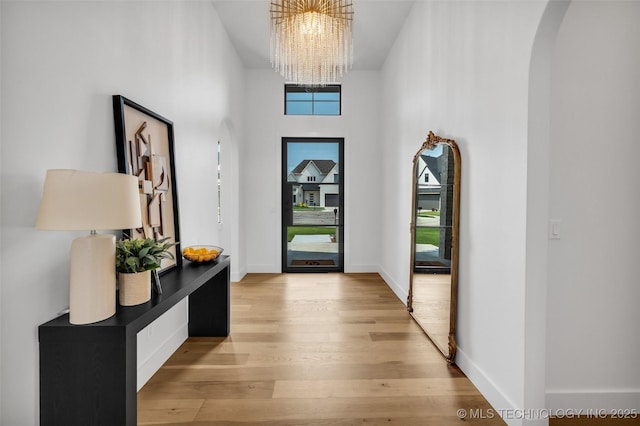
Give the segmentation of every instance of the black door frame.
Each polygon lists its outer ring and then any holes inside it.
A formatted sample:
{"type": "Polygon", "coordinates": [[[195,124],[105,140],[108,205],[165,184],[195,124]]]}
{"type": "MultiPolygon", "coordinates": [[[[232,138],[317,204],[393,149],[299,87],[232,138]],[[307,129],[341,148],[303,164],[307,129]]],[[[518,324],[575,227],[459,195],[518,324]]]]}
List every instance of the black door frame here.
{"type": "Polygon", "coordinates": [[[282,214],[281,233],[282,263],[282,272],[344,272],[344,137],[282,137],[282,162],[281,193],[282,214]],[[339,158],[338,164],[339,180],[338,184],[339,190],[338,198],[339,204],[336,229],[339,249],[337,266],[314,266],[294,267],[288,266],[288,247],[287,228],[293,225],[293,204],[291,196],[290,183],[287,182],[287,147],[289,142],[330,143],[338,143],[339,158]]]}

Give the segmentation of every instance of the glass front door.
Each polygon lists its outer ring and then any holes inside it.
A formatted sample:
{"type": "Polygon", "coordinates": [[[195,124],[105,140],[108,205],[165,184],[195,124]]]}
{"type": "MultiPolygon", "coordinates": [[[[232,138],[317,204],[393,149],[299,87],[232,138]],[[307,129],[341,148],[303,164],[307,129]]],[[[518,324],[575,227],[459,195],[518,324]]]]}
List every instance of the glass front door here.
{"type": "Polygon", "coordinates": [[[283,138],[282,211],[282,268],[283,272],[343,272],[343,253],[344,219],[343,204],[343,169],[344,138],[283,138]]]}

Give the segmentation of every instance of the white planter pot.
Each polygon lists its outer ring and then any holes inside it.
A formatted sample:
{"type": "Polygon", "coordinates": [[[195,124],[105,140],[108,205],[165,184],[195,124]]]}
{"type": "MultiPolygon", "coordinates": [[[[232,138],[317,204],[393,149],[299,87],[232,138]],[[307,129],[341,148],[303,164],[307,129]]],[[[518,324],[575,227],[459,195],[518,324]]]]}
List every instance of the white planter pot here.
{"type": "Polygon", "coordinates": [[[143,271],[145,272],[133,273],[118,273],[119,289],[119,304],[125,306],[132,306],[144,303],[150,300],[151,296],[151,271],[143,271]]]}

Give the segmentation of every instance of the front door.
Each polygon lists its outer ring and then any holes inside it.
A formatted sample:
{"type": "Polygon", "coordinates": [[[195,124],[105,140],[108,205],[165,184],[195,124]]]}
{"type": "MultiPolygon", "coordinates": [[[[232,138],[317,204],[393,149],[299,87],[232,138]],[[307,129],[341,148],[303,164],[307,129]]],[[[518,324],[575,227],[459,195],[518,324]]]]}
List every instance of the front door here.
{"type": "Polygon", "coordinates": [[[344,259],[343,251],[344,227],[343,164],[344,138],[283,138],[282,151],[282,272],[342,272],[344,259]]]}

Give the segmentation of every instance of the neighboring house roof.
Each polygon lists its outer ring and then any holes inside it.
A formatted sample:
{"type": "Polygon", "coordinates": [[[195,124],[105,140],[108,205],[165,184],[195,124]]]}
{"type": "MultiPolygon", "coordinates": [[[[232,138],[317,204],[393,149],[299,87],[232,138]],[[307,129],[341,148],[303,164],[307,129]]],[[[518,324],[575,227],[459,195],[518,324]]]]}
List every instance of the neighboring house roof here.
{"type": "Polygon", "coordinates": [[[441,156],[437,157],[434,157],[426,155],[421,156],[426,165],[431,172],[431,173],[437,177],[437,179],[440,179],[441,170],[440,169],[441,160],[441,156]]]}
{"type": "Polygon", "coordinates": [[[295,167],[291,173],[298,174],[302,173],[309,163],[313,163],[317,167],[321,174],[325,175],[329,173],[337,163],[332,160],[303,160],[295,167]]]}

